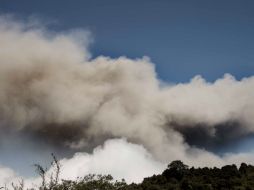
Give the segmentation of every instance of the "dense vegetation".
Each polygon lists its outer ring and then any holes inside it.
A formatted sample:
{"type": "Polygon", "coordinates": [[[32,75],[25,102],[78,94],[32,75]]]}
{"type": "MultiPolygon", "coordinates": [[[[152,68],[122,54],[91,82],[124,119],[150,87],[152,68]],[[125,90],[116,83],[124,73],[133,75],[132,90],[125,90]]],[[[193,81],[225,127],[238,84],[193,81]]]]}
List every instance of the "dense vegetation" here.
{"type": "Polygon", "coordinates": [[[136,187],[136,189],[151,189],[170,190],[168,189],[176,190],[180,189],[185,190],[254,190],[254,166],[249,165],[242,163],[239,169],[234,165],[227,165],[220,168],[189,168],[180,161],[173,161],[168,167],[161,175],[155,175],[149,178],[145,178],[143,182],[137,185],[130,185],[130,187],[136,187]]]}
{"type": "MultiPolygon", "coordinates": [[[[39,173],[42,178],[42,186],[38,189],[45,190],[254,190],[254,166],[243,163],[238,169],[235,165],[227,165],[220,168],[207,168],[209,167],[199,168],[189,167],[180,161],[174,161],[168,165],[168,168],[159,175],[154,175],[151,177],[145,178],[141,184],[128,184],[124,181],[114,181],[110,175],[90,175],[80,178],[75,181],[66,180],[62,180],[62,182],[58,183],[58,176],[60,169],[56,158],[54,161],[56,168],[55,175],[52,175],[51,181],[47,183],[44,178],[45,171],[38,165],[36,165],[39,173]]],[[[22,190],[22,184],[18,186],[12,186],[17,190],[22,190]]]]}

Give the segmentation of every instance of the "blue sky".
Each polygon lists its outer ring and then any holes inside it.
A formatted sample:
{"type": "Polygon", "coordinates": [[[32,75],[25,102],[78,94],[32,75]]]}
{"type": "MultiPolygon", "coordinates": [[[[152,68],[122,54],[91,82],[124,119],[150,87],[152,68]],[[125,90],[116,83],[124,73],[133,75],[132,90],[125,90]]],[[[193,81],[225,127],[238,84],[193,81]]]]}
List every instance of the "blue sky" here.
{"type": "Polygon", "coordinates": [[[230,73],[238,79],[253,75],[254,65],[254,10],[254,1],[248,0],[241,1],[237,0],[213,0],[209,1],[199,0],[185,0],[181,1],[177,0],[130,0],[126,1],[120,0],[109,0],[105,1],[97,0],[77,0],[73,1],[61,0],[46,0],[42,1],[36,0],[11,1],[7,0],[0,0],[0,14],[14,14],[17,18],[26,19],[29,17],[36,17],[44,21],[54,21],[48,26],[53,30],[66,30],[76,28],[84,28],[90,30],[94,37],[94,42],[91,47],[91,51],[94,57],[101,55],[116,57],[123,55],[133,58],[140,57],[144,55],[149,56],[156,65],[158,77],[165,81],[174,82],[186,82],[195,75],[200,74],[209,81],[222,77],[224,73],[230,73]]]}

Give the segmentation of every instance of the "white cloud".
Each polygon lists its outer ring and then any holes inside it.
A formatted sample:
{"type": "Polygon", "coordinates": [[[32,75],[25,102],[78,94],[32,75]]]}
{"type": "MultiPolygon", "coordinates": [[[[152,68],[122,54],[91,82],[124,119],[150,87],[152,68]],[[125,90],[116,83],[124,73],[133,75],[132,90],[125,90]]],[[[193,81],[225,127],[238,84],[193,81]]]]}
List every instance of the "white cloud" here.
{"type": "MultiPolygon", "coordinates": [[[[166,164],[163,164],[155,160],[152,156],[143,146],[130,143],[123,139],[113,139],[105,142],[104,146],[99,146],[93,150],[93,153],[76,153],[72,158],[68,159],[64,159],[60,160],[61,170],[59,178],[64,179],[68,179],[75,180],[79,177],[82,177],[89,174],[111,174],[116,180],[120,180],[124,178],[128,183],[135,182],[141,182],[143,178],[155,174],[161,173],[166,166],[166,164]]],[[[10,169],[6,168],[0,168],[0,184],[15,182],[19,179],[16,173],[10,169]]],[[[40,178],[31,178],[29,179],[25,179],[25,186],[30,187],[36,185],[40,185],[40,178]]],[[[47,177],[51,176],[49,174],[53,172],[54,168],[50,168],[47,177]]]]}
{"type": "Polygon", "coordinates": [[[154,160],[151,154],[143,147],[135,144],[129,143],[126,140],[120,139],[106,141],[104,145],[98,147],[94,150],[92,154],[82,153],[77,153],[70,159],[65,159],[61,160],[62,168],[61,178],[75,179],[79,176],[83,176],[90,173],[95,174],[111,174],[116,179],[120,180],[124,178],[128,182],[141,182],[144,177],[162,172],[166,165],[154,160]]]}

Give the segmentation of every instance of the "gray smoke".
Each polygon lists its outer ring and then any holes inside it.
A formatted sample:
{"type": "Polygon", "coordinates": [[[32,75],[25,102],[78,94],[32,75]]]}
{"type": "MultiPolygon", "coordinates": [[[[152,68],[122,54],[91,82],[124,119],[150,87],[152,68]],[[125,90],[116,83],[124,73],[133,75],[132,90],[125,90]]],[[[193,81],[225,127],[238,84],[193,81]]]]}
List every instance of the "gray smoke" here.
{"type": "Polygon", "coordinates": [[[251,137],[253,133],[248,133],[242,129],[242,125],[240,123],[233,121],[228,121],[223,123],[217,124],[213,126],[215,131],[213,135],[210,134],[210,133],[207,129],[208,126],[204,123],[197,124],[194,126],[182,126],[176,123],[171,123],[175,130],[181,133],[188,144],[192,146],[196,146],[216,153],[223,152],[224,149],[228,147],[235,146],[239,144],[244,140],[251,137]]]}
{"type": "Polygon", "coordinates": [[[207,150],[212,150],[209,144],[205,144],[207,139],[203,134],[215,144],[220,139],[232,141],[254,132],[254,121],[252,117],[254,113],[254,76],[237,81],[232,75],[228,74],[212,83],[207,82],[200,76],[196,76],[189,83],[167,85],[159,80],[156,75],[154,64],[146,57],[139,59],[129,59],[125,57],[114,59],[102,56],[92,59],[87,49],[89,38],[89,33],[80,31],[65,33],[51,33],[44,28],[40,28],[2,18],[0,24],[0,125],[1,135],[5,135],[5,131],[12,131],[12,133],[25,133],[35,141],[42,141],[49,145],[68,149],[73,151],[90,150],[97,145],[102,144],[105,140],[117,137],[123,137],[131,142],[143,145],[158,160],[168,162],[175,159],[181,159],[193,165],[209,165],[222,162],[217,156],[207,150]]]}

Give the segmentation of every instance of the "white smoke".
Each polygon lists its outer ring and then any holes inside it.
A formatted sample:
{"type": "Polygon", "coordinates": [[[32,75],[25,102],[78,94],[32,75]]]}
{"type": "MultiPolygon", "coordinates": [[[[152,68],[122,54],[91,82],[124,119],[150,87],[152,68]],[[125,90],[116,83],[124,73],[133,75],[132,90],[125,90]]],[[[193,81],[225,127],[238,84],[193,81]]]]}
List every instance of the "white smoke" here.
{"type": "MultiPolygon", "coordinates": [[[[103,149],[96,149],[92,156],[85,153],[76,154],[72,159],[62,161],[69,171],[68,164],[77,159],[82,166],[74,167],[73,176],[90,172],[114,173],[116,177],[124,177],[131,181],[139,180],[146,175],[160,171],[162,165],[176,159],[180,159],[190,165],[201,166],[223,165],[234,156],[222,158],[204,149],[190,146],[176,126],[187,128],[202,124],[210,134],[216,136],[217,124],[236,121],[240,123],[241,134],[253,132],[254,99],[254,76],[238,81],[228,74],[212,83],[207,82],[200,76],[196,76],[188,83],[162,86],[156,75],[154,64],[146,57],[139,59],[129,59],[125,57],[114,59],[108,57],[100,56],[94,59],[90,59],[90,54],[87,47],[90,41],[89,33],[78,31],[67,33],[51,33],[44,28],[40,28],[13,21],[2,17],[0,21],[0,126],[1,132],[11,130],[15,133],[24,132],[36,137],[41,136],[52,143],[81,151],[90,146],[90,141],[95,141],[95,144],[104,139],[115,137],[125,138],[129,141],[140,145],[129,144],[124,141],[108,141],[103,149]],[[130,171],[133,172],[132,167],[138,167],[134,162],[142,160],[144,166],[140,166],[148,169],[134,177],[129,175],[130,171]],[[120,157],[114,149],[120,150],[118,146],[130,151],[130,158],[120,157]],[[116,170],[109,164],[116,163],[117,159],[124,166],[128,165],[130,170],[116,170]],[[112,151],[113,146],[113,151],[110,163],[106,162],[106,169],[104,163],[104,156],[112,151]],[[86,161],[95,167],[90,169],[86,167],[86,161]],[[147,156],[149,150],[151,157],[147,156]],[[151,164],[151,169],[147,166],[151,164]]],[[[126,154],[123,149],[121,153],[126,154]]]]}

